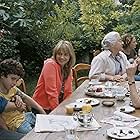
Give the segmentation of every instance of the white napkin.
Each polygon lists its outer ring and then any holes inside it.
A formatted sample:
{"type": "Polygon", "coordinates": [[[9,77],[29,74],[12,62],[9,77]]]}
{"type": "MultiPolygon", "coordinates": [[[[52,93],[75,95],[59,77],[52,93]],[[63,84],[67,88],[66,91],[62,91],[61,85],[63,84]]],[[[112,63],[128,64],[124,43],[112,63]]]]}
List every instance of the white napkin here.
{"type": "Polygon", "coordinates": [[[139,124],[140,124],[140,118],[136,117],[133,116],[122,112],[116,111],[115,111],[113,116],[103,119],[101,122],[106,123],[112,124],[112,125],[124,127],[124,126],[127,127],[134,127],[139,124]]]}
{"type": "Polygon", "coordinates": [[[115,111],[114,114],[115,115],[120,117],[122,122],[124,122],[128,123],[129,128],[130,127],[134,127],[140,123],[140,118],[127,114],[119,111],[115,111]]]}
{"type": "Polygon", "coordinates": [[[101,127],[98,123],[93,117],[93,119],[91,127],[80,127],[78,122],[76,121],[74,121],[73,116],[69,116],[57,115],[51,115],[37,114],[36,119],[35,128],[35,132],[57,132],[64,131],[65,126],[76,127],[77,131],[93,130],[96,130],[100,128],[101,127]]]}
{"type": "Polygon", "coordinates": [[[115,115],[121,117],[123,120],[124,118],[124,122],[126,120],[127,121],[131,121],[140,120],[140,118],[127,114],[119,111],[115,111],[114,114],[115,115]]]}

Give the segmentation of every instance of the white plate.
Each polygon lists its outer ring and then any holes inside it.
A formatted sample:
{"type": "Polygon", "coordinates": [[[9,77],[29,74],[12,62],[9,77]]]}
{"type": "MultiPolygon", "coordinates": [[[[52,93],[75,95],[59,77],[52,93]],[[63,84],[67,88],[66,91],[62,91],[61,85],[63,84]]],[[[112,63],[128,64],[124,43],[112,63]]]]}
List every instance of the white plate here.
{"type": "Polygon", "coordinates": [[[100,103],[99,100],[91,98],[79,98],[81,99],[77,99],[76,102],[77,102],[93,105],[91,106],[98,105],[100,103]]]}
{"type": "Polygon", "coordinates": [[[89,85],[101,85],[103,83],[101,82],[89,81],[89,85]]]}
{"type": "Polygon", "coordinates": [[[136,110],[134,109],[136,108],[129,106],[124,106],[120,107],[116,107],[118,108],[115,110],[126,113],[130,113],[136,110]]]}
{"type": "Polygon", "coordinates": [[[74,102],[74,103],[67,104],[65,107],[67,108],[72,107],[70,108],[79,109],[77,110],[82,109],[82,107],[85,103],[78,102],[74,102]]]}
{"type": "Polygon", "coordinates": [[[125,140],[137,138],[140,134],[138,130],[134,128],[124,127],[113,127],[115,128],[111,128],[107,130],[107,135],[113,138],[118,139],[127,139],[125,140]]]}

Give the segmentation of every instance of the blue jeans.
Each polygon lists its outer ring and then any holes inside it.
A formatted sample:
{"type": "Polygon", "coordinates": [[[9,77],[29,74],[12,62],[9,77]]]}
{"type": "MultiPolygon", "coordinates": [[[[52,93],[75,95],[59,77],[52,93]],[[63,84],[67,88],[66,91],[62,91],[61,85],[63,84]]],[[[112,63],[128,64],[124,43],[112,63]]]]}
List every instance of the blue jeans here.
{"type": "Polygon", "coordinates": [[[15,132],[11,131],[3,129],[4,128],[0,128],[0,140],[19,140],[25,135],[17,132],[15,132]]]}
{"type": "Polygon", "coordinates": [[[32,112],[29,112],[25,113],[25,119],[22,123],[17,129],[16,131],[20,133],[26,134],[30,131],[32,130],[35,125],[36,118],[34,114],[32,112]]]}
{"type": "Polygon", "coordinates": [[[140,81],[140,75],[135,75],[135,81],[140,81]]]}

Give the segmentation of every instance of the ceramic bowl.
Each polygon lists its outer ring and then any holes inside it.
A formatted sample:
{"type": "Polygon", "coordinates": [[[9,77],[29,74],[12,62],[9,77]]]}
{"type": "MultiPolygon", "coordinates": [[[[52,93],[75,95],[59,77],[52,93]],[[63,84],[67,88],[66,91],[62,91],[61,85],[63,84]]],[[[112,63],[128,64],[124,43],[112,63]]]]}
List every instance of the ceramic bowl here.
{"type": "Polygon", "coordinates": [[[103,100],[102,103],[105,107],[106,106],[110,107],[114,105],[115,103],[115,101],[109,100],[103,100]]]}

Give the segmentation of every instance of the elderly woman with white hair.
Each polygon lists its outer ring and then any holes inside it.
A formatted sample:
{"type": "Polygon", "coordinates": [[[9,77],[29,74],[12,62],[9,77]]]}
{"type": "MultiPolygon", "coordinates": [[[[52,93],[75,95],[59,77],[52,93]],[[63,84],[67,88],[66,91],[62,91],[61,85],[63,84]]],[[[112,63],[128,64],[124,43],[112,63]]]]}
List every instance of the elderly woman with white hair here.
{"type": "Polygon", "coordinates": [[[106,34],[101,43],[101,44],[104,49],[104,51],[103,51],[95,57],[93,59],[91,63],[91,68],[89,74],[89,79],[93,79],[96,77],[94,76],[100,75],[100,80],[107,81],[107,80],[114,81],[124,81],[126,78],[127,77],[126,72],[126,68],[128,64],[130,64],[126,56],[122,51],[123,48],[122,47],[123,43],[120,36],[121,35],[117,32],[113,31],[106,34]]]}

